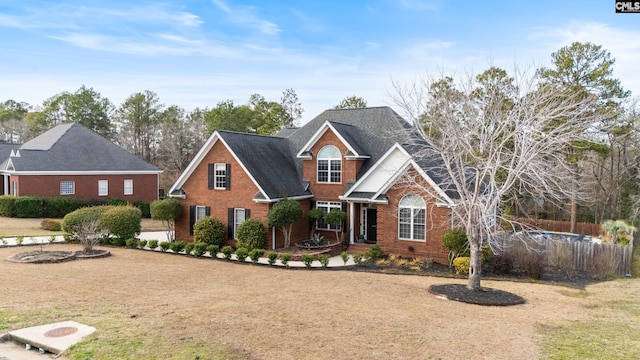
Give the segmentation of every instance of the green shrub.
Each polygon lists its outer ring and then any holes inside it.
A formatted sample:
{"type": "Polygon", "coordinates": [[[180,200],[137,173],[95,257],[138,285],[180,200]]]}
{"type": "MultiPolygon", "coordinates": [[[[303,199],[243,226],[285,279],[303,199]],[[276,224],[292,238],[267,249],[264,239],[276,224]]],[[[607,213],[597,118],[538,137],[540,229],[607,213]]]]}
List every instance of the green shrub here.
{"type": "Polygon", "coordinates": [[[234,251],[232,247],[230,246],[224,246],[223,248],[222,246],[221,252],[223,253],[224,257],[226,260],[230,260],[232,255],[234,251]]]}
{"type": "Polygon", "coordinates": [[[125,240],[125,244],[127,248],[132,248],[137,247],[137,240],[134,238],[130,238],[125,240]]]}
{"type": "Polygon", "coordinates": [[[353,259],[355,264],[358,265],[362,263],[364,255],[360,253],[355,253],[357,254],[353,254],[353,259]]]}
{"type": "Polygon", "coordinates": [[[159,240],[150,240],[149,239],[148,244],[149,249],[154,250],[158,247],[159,240]]]}
{"type": "Polygon", "coordinates": [[[61,197],[46,197],[42,199],[43,205],[43,217],[60,218],[64,217],[67,214],[80,208],[89,206],[89,202],[85,200],[81,199],[59,196],[61,197]]]}
{"type": "MultiPolygon", "coordinates": [[[[169,199],[158,200],[151,203],[149,209],[151,218],[155,220],[161,220],[166,229],[167,236],[168,240],[172,241],[174,236],[175,220],[182,214],[182,208],[180,204],[176,199],[168,198],[169,199]]],[[[198,243],[202,241],[194,240],[198,243]]]]}
{"type": "Polygon", "coordinates": [[[239,247],[236,251],[236,256],[238,261],[243,262],[245,261],[248,255],[248,249],[243,247],[239,247]]]}
{"type": "Polygon", "coordinates": [[[22,245],[24,241],[25,236],[24,235],[20,235],[18,236],[17,236],[16,240],[16,244],[18,245],[22,245]]]}
{"type": "Polygon", "coordinates": [[[15,209],[15,201],[17,198],[11,195],[3,195],[1,196],[0,197],[0,215],[4,216],[5,217],[14,217],[16,216],[15,209]]]}
{"type": "Polygon", "coordinates": [[[284,266],[288,266],[288,262],[291,260],[292,256],[290,253],[283,253],[281,256],[281,262],[284,266]]]}
{"type": "Polygon", "coordinates": [[[105,211],[100,218],[102,227],[114,236],[126,239],[133,238],[140,233],[141,229],[140,221],[141,219],[141,212],[139,209],[132,206],[113,206],[105,211]]]}
{"type": "Polygon", "coordinates": [[[199,257],[203,255],[207,250],[208,245],[206,243],[200,242],[195,242],[194,245],[193,252],[194,256],[199,257]]]}
{"type": "Polygon", "coordinates": [[[114,246],[120,247],[124,247],[126,244],[126,240],[123,238],[118,237],[114,237],[109,239],[110,244],[114,246]]]}
{"type": "Polygon", "coordinates": [[[162,252],[166,252],[170,247],[172,243],[168,242],[160,242],[159,245],[161,249],[162,252]]]}
{"type": "Polygon", "coordinates": [[[41,222],[41,227],[43,230],[54,231],[60,231],[62,227],[61,222],[57,220],[53,219],[43,219],[41,222]]]}
{"type": "Polygon", "coordinates": [[[272,251],[268,253],[268,261],[269,265],[274,265],[278,256],[278,254],[276,252],[272,251]]]}
{"type": "Polygon", "coordinates": [[[207,250],[212,258],[216,258],[218,253],[220,249],[218,245],[208,245],[207,248],[207,250]]]}
{"type": "Polygon", "coordinates": [[[266,235],[266,231],[263,223],[259,220],[250,218],[241,223],[238,227],[236,234],[238,247],[243,247],[249,250],[255,249],[259,249],[263,248],[265,240],[266,235]]]}
{"type": "Polygon", "coordinates": [[[56,237],[55,235],[51,235],[48,240],[50,244],[51,243],[52,243],[56,241],[56,237]]]}
{"type": "Polygon", "coordinates": [[[129,205],[129,202],[127,200],[115,198],[107,198],[105,202],[106,205],[117,206],[125,206],[129,205]]]}
{"type": "Polygon", "coordinates": [[[75,235],[75,228],[82,223],[87,221],[91,221],[100,220],[103,213],[112,208],[113,207],[107,206],[95,206],[91,207],[87,207],[81,208],[71,212],[64,216],[62,224],[62,230],[69,234],[75,235]]]}
{"type": "Polygon", "coordinates": [[[151,218],[151,214],[150,207],[151,203],[148,201],[137,201],[133,203],[134,206],[141,210],[141,214],[142,218],[151,218]]]}
{"type": "Polygon", "coordinates": [[[139,240],[138,243],[138,247],[141,248],[145,248],[146,244],[147,246],[148,241],[146,240],[139,240]]]}
{"type": "Polygon", "coordinates": [[[169,248],[175,253],[179,253],[183,250],[185,249],[186,243],[183,241],[173,241],[175,242],[171,242],[169,248]]]}
{"type": "Polygon", "coordinates": [[[302,261],[307,268],[309,268],[311,267],[314,260],[314,256],[310,254],[303,254],[302,257],[302,261]]]}
{"type": "Polygon", "coordinates": [[[453,265],[455,269],[455,273],[458,274],[467,274],[469,273],[470,263],[470,258],[468,257],[458,257],[453,260],[453,265]]]}
{"type": "Polygon", "coordinates": [[[252,261],[257,263],[260,260],[258,259],[264,255],[264,249],[253,249],[249,252],[249,256],[252,261]]]}
{"type": "Polygon", "coordinates": [[[220,220],[215,218],[209,217],[205,217],[194,224],[193,228],[194,232],[194,241],[199,242],[203,242],[209,244],[217,245],[221,246],[224,240],[225,231],[225,227],[224,223],[220,220]]]}
{"type": "Polygon", "coordinates": [[[318,255],[318,260],[323,268],[327,268],[329,263],[329,259],[330,259],[329,255],[325,254],[322,254],[318,255]]]}
{"type": "Polygon", "coordinates": [[[346,251],[342,251],[340,255],[343,261],[344,265],[346,265],[347,261],[348,263],[349,256],[347,252],[346,251]]]}
{"type": "Polygon", "coordinates": [[[449,267],[453,266],[453,259],[460,257],[469,257],[470,255],[468,240],[466,232],[456,229],[447,231],[442,238],[442,242],[443,246],[449,249],[449,267]]]}
{"type": "Polygon", "coordinates": [[[383,253],[382,252],[381,248],[377,245],[373,245],[367,252],[365,255],[367,259],[374,260],[375,260],[381,257],[383,253]]]}
{"type": "Polygon", "coordinates": [[[15,213],[16,217],[21,218],[38,218],[42,217],[42,199],[38,197],[30,196],[23,196],[21,197],[17,197],[15,201],[15,213]]]}
{"type": "Polygon", "coordinates": [[[184,248],[185,254],[189,255],[193,252],[195,245],[193,242],[188,242],[190,243],[186,243],[184,248]]]}

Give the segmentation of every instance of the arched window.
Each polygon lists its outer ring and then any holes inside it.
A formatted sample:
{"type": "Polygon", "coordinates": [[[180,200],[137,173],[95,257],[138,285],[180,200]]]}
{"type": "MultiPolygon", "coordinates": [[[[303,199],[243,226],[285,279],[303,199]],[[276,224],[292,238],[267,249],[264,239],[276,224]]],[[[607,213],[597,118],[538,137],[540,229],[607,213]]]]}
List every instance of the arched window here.
{"type": "Polygon", "coordinates": [[[399,203],[398,224],[398,236],[400,239],[409,240],[426,241],[426,203],[422,198],[414,194],[408,194],[401,199],[399,203]]]}
{"type": "Polygon", "coordinates": [[[322,148],[319,152],[317,158],[317,183],[341,183],[341,152],[334,146],[329,145],[322,148]]]}

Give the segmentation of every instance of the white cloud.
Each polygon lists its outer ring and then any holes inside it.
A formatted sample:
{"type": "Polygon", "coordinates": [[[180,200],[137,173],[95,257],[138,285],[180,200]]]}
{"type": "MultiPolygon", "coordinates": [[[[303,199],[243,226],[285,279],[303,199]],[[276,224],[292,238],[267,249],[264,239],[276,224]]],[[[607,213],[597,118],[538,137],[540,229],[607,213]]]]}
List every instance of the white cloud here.
{"type": "Polygon", "coordinates": [[[255,14],[255,7],[244,6],[232,7],[221,0],[211,0],[214,5],[216,6],[226,14],[228,19],[231,23],[256,29],[260,32],[267,35],[277,35],[281,30],[278,25],[270,21],[261,18],[255,14]]]}

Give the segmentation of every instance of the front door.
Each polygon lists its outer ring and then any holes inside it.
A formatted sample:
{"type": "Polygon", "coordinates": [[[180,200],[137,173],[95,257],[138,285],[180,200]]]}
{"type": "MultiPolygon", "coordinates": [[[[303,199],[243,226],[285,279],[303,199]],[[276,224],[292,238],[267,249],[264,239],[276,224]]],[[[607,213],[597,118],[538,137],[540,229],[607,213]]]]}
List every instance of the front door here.
{"type": "Polygon", "coordinates": [[[366,241],[369,243],[376,243],[377,229],[377,209],[373,208],[367,208],[366,211],[366,241]]]}

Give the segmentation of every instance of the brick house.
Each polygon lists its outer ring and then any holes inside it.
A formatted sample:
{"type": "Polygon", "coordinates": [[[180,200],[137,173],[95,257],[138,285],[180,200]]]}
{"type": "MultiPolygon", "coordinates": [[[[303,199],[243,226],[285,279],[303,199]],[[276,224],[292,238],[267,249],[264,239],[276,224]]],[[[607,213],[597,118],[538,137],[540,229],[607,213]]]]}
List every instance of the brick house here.
{"type": "Polygon", "coordinates": [[[18,147],[12,147],[0,165],[0,177],[2,181],[0,194],[19,196],[28,195],[46,197],[65,196],[90,200],[112,198],[126,199],[130,202],[157,200],[160,169],[142,160],[94,132],[77,123],[68,123],[59,125],[18,147]]]}
{"type": "MultiPolygon", "coordinates": [[[[273,204],[284,198],[299,201],[305,213],[316,206],[325,213],[335,208],[347,212],[347,221],[337,228],[320,221],[315,230],[332,240],[338,230],[349,246],[364,247],[358,243],[378,244],[385,253],[414,257],[427,257],[446,264],[448,250],[441,245],[441,236],[450,228],[451,218],[450,207],[454,205],[455,194],[439,188],[437,161],[425,157],[421,152],[428,143],[403,119],[389,107],[327,110],[302,127],[284,129],[274,136],[264,136],[223,131],[215,131],[168,192],[170,197],[178,198],[183,207],[183,215],[176,221],[176,239],[192,241],[193,223],[206,216],[212,216],[227,223],[227,243],[233,245],[235,228],[247,218],[258,218],[266,224],[266,215],[273,204]],[[404,181],[409,175],[413,180],[413,186],[404,181]]],[[[308,239],[312,225],[306,217],[294,226],[291,242],[308,239]]],[[[280,231],[268,229],[267,249],[276,249],[283,246],[284,238],[280,231]]]]}

